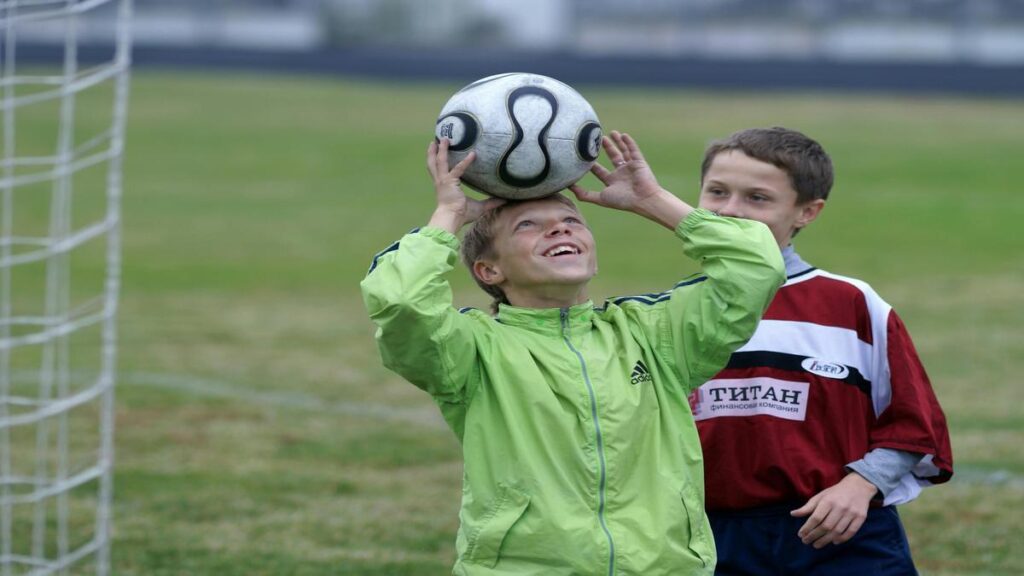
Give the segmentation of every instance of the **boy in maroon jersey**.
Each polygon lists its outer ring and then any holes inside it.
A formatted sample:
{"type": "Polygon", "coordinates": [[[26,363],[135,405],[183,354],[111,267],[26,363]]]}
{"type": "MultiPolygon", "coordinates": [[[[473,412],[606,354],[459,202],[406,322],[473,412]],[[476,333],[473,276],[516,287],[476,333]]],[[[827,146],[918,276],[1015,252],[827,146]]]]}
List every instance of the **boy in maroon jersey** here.
{"type": "Polygon", "coordinates": [[[726,368],[692,394],[690,399],[704,450],[707,507],[719,554],[717,574],[916,574],[905,535],[894,506],[917,497],[923,487],[948,480],[952,474],[952,459],[946,421],[907,331],[897,314],[864,282],[818,270],[800,259],[790,241],[822,211],[833,182],[832,160],[818,143],[798,132],[782,128],[744,130],[710,145],[704,156],[699,206],[723,215],[760,221],[768,225],[782,249],[788,280],[775,297],[750,341],[733,354],[726,368]]]}

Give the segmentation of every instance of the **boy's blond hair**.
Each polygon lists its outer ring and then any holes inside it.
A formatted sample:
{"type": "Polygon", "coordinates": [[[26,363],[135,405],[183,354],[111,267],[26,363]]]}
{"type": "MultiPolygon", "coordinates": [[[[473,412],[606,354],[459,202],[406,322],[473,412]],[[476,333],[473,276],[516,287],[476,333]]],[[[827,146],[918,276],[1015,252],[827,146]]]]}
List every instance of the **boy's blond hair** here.
{"type": "Polygon", "coordinates": [[[502,289],[497,286],[484,283],[474,272],[473,267],[476,262],[482,259],[493,259],[496,255],[494,251],[493,243],[496,231],[496,224],[504,211],[511,207],[538,200],[555,200],[568,206],[578,213],[578,209],[573,201],[560,193],[537,199],[518,201],[509,201],[493,209],[486,211],[482,216],[472,223],[466,231],[461,243],[461,259],[468,268],[477,285],[493,298],[491,309],[493,313],[497,313],[499,304],[509,304],[507,297],[502,289]]]}

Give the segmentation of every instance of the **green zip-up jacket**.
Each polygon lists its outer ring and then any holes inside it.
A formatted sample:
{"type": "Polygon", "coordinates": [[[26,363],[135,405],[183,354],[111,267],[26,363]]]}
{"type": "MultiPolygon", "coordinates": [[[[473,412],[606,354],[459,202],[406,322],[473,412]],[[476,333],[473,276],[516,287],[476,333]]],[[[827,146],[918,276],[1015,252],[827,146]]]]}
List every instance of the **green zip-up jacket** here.
{"type": "Polygon", "coordinates": [[[685,254],[701,263],[702,272],[663,293],[613,299],[597,310],[590,302],[563,309],[529,309],[502,305],[496,317],[475,309],[453,309],[451,289],[443,276],[457,264],[458,238],[444,230],[427,227],[406,236],[378,255],[361,285],[384,365],[432,395],[463,447],[464,475],[455,575],[667,575],[712,574],[716,558],[713,540],[703,509],[703,455],[686,395],[724,367],[731,353],[748,339],[785,276],[780,251],[768,229],[758,222],[719,217],[697,209],[676,227],[685,254]]]}

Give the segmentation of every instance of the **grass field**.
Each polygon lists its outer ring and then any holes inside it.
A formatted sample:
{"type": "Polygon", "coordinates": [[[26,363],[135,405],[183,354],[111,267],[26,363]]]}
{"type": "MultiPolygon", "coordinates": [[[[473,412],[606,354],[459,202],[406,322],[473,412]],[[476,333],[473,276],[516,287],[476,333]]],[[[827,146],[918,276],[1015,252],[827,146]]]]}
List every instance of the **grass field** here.
{"type": "MultiPolygon", "coordinates": [[[[453,555],[461,477],[459,447],[427,396],[380,367],[357,287],[373,254],[428,218],[433,198],[422,160],[436,114],[455,84],[373,84],[339,80],[140,72],[134,77],[128,130],[115,487],[115,573],[124,576],[207,575],[433,575],[449,573],[453,555]]],[[[893,304],[909,325],[950,421],[958,475],[902,509],[918,565],[925,575],[1014,575],[1024,573],[1020,511],[1024,509],[1024,411],[1019,377],[1024,367],[1024,241],[1017,231],[1024,216],[1024,101],[776,93],[761,95],[580,86],[608,127],[635,134],[664,185],[688,201],[696,198],[700,153],[709,140],[747,126],[787,125],[817,137],[834,156],[838,180],[826,212],[796,243],[805,258],[824,269],[865,279],[893,304]]],[[[635,217],[585,207],[599,243],[601,270],[592,291],[596,301],[615,294],[662,289],[692,270],[663,230],[635,217]]],[[[459,305],[487,305],[462,271],[452,277],[459,305]]]]}

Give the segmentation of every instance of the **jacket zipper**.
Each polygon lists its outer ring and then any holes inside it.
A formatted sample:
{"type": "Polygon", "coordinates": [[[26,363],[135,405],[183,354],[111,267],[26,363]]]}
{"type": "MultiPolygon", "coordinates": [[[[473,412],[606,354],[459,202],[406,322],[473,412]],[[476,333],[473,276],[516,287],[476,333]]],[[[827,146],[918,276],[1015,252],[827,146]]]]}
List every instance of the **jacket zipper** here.
{"type": "Polygon", "coordinates": [[[606,466],[602,433],[597,412],[596,396],[591,382],[585,361],[581,354],[573,345],[569,337],[570,333],[568,323],[569,308],[561,308],[560,315],[563,339],[568,347],[576,356],[580,365],[589,396],[592,419],[596,434],[597,450],[600,467],[599,490],[599,501],[598,516],[600,524],[607,538],[610,550],[608,572],[609,576],[614,576],[615,554],[614,541],[606,523],[605,514],[606,466]]]}

